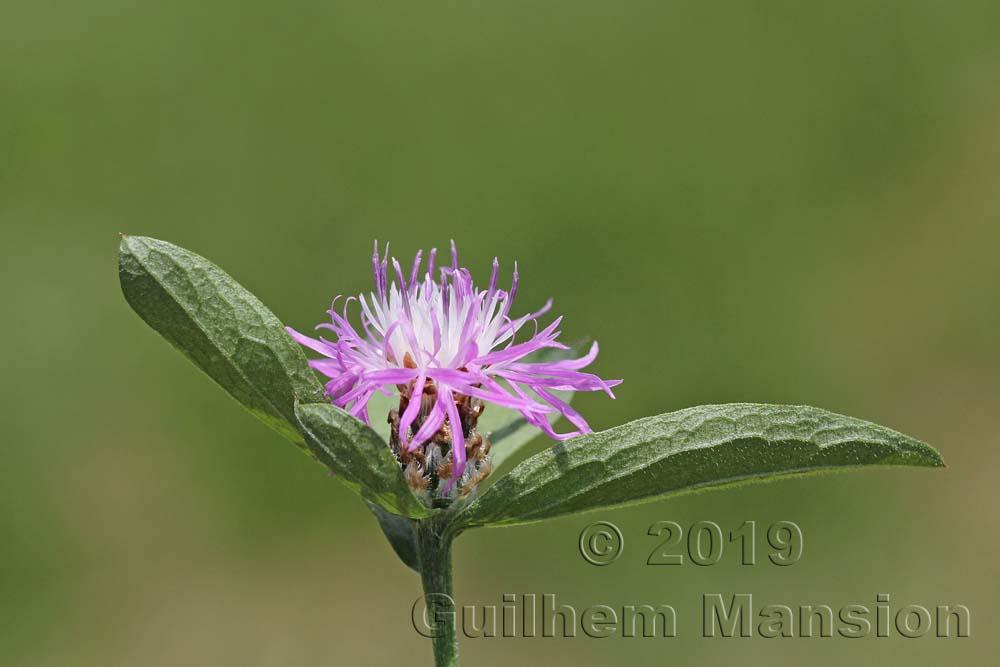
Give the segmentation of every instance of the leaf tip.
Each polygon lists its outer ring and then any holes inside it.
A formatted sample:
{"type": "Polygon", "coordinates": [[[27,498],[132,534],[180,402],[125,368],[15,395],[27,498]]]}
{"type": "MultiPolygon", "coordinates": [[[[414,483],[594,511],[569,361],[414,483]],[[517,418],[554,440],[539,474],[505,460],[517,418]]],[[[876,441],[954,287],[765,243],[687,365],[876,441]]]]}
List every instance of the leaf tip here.
{"type": "Polygon", "coordinates": [[[933,468],[943,468],[947,469],[949,466],[944,460],[941,454],[933,447],[928,444],[918,440],[913,440],[916,444],[915,450],[920,458],[920,465],[933,468]]]}
{"type": "Polygon", "coordinates": [[[946,469],[950,467],[944,460],[940,453],[932,448],[928,447],[931,451],[933,453],[931,457],[932,462],[930,467],[934,467],[946,469]]]}
{"type": "Polygon", "coordinates": [[[119,251],[120,255],[129,253],[134,254],[135,252],[135,242],[144,238],[145,237],[130,235],[119,231],[120,244],[119,242],[119,251]]]}

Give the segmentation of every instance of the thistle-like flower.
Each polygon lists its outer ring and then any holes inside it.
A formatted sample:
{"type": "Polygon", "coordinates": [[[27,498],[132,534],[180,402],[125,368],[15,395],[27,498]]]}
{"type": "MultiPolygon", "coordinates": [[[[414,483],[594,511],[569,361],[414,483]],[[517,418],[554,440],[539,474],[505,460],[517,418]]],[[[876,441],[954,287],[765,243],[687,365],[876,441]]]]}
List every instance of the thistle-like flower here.
{"type": "Polygon", "coordinates": [[[475,428],[487,402],[519,411],[526,421],[557,441],[591,431],[584,418],[553,391],[603,391],[613,398],[612,387],[620,383],[580,371],[598,356],[596,341],[582,358],[531,362],[524,358],[544,348],[569,349],[557,340],[561,316],[540,330],[536,320],[551,309],[551,299],[537,311],[513,319],[509,314],[519,285],[516,262],[509,292],[497,288],[499,261],[494,259],[488,289],[476,289],[469,271],[459,266],[455,243],[451,244],[451,266],[440,267],[435,281],[436,248],[430,251],[426,269],[421,277],[422,252],[417,252],[407,279],[397,259],[391,258],[396,280],[390,281],[388,247],[380,260],[377,241],[372,258],[375,292],[347,298],[338,312],[336,297],[328,312],[332,320],[315,328],[332,330],[336,340],[315,339],[288,328],[291,338],[326,357],[310,361],[310,366],[330,379],[324,387],[332,403],[369,424],[368,403],[376,392],[399,395],[399,408],[388,415],[391,431],[390,444],[412,488],[450,497],[456,487],[463,496],[490,473],[489,443],[475,428]],[[548,422],[551,414],[561,413],[576,429],[558,434],[548,422]],[[358,301],[362,334],[349,322],[348,305],[358,301]],[[534,323],[534,333],[518,343],[519,334],[528,322],[534,323]]]}

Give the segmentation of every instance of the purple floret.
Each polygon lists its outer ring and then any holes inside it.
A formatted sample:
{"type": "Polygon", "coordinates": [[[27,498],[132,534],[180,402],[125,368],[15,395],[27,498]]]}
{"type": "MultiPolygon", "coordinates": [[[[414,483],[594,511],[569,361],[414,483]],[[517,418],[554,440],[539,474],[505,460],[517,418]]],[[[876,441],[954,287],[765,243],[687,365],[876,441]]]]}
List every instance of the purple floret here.
{"type": "Polygon", "coordinates": [[[497,289],[499,262],[494,258],[488,289],[475,288],[469,270],[459,267],[455,242],[451,242],[451,265],[438,268],[438,279],[434,280],[436,249],[430,252],[426,270],[421,278],[422,251],[417,253],[407,279],[397,259],[391,259],[395,276],[390,282],[388,247],[380,260],[377,242],[372,260],[376,291],[346,299],[340,311],[335,308],[338,297],[329,311],[331,321],[316,327],[333,331],[335,340],[315,339],[288,328],[291,338],[324,356],[309,364],[329,379],[325,389],[333,404],[369,424],[367,404],[375,393],[396,394],[399,385],[411,387],[411,395],[420,395],[431,383],[436,387],[435,402],[412,437],[409,431],[417,419],[421,401],[411,401],[400,416],[399,433],[401,444],[411,452],[428,441],[448,422],[452,439],[453,460],[452,473],[457,479],[464,471],[466,451],[456,400],[463,395],[519,411],[527,421],[554,439],[562,440],[591,431],[585,419],[551,391],[603,391],[613,398],[612,388],[622,380],[606,380],[580,370],[595,360],[599,349],[596,341],[582,358],[541,362],[524,361],[527,356],[545,348],[568,349],[558,341],[560,317],[539,331],[536,319],[551,310],[551,300],[538,310],[513,320],[509,315],[519,282],[516,262],[510,291],[497,289]],[[548,414],[560,412],[576,429],[559,434],[550,426],[548,414]],[[348,304],[358,301],[362,335],[348,320],[348,304]],[[535,324],[533,335],[517,343],[515,337],[529,321],[535,324]]]}

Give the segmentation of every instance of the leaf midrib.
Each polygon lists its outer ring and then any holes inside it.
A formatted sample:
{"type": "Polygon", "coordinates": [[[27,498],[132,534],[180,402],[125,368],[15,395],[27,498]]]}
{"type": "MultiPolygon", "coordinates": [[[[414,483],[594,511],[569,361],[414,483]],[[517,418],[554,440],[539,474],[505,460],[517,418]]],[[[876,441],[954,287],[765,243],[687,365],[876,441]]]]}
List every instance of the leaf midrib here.
{"type": "MultiPolygon", "coordinates": [[[[630,476],[641,470],[671,457],[685,452],[716,447],[739,440],[761,441],[766,447],[787,443],[805,444],[816,449],[813,456],[829,448],[860,441],[889,446],[898,454],[906,451],[898,444],[872,438],[842,438],[823,443],[815,442],[816,436],[824,433],[835,432],[848,426],[817,421],[806,436],[789,438],[772,438],[762,434],[741,434],[695,443],[680,443],[652,459],[635,464],[612,476],[603,476],[568,495],[562,495],[554,501],[535,508],[531,513],[523,516],[527,521],[542,520],[529,518],[570,502],[574,499],[630,476]]],[[[724,478],[666,491],[662,494],[650,494],[613,506],[623,506],[648,500],[663,495],[704,486],[717,486],[737,481],[769,476],[785,476],[803,472],[825,472],[831,469],[835,470],[867,467],[867,465],[850,466],[834,465],[819,465],[724,478]]],[[[596,462],[606,468],[609,458],[598,455],[574,462],[574,467],[596,462]]],[[[672,435],[664,434],[629,447],[618,450],[611,455],[640,447],[648,446],[654,439],[668,438],[672,435]]],[[[696,424],[682,430],[694,431],[716,416],[700,415],[696,424]]],[[[715,407],[762,407],[763,404],[743,403],[739,404],[721,404],[715,407]]],[[[792,418],[784,421],[787,426],[793,426],[806,420],[792,418]]],[[[673,422],[675,432],[681,429],[684,416],[673,422]]],[[[811,406],[780,406],[791,410],[796,407],[807,408],[811,406]]],[[[474,520],[468,525],[484,525],[474,520]]],[[[833,417],[843,417],[834,413],[826,413],[833,417]]],[[[655,420],[655,416],[638,421],[655,420]]],[[[907,436],[898,434],[907,440],[913,440],[907,436]]],[[[878,428],[892,430],[872,424],[878,428]]]]}

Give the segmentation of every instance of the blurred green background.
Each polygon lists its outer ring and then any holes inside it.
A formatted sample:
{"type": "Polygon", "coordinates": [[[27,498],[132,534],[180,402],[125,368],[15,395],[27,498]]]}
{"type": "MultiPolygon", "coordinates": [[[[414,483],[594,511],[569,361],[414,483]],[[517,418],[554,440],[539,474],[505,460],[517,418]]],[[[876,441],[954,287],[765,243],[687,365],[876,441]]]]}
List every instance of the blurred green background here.
{"type": "Polygon", "coordinates": [[[482,280],[494,254],[521,265],[523,310],[554,296],[568,339],[591,335],[603,344],[597,372],[626,379],[615,402],[594,394],[576,401],[595,428],[699,403],[738,401],[807,403],[881,422],[937,445],[949,470],[892,469],[772,483],[516,528],[473,531],[456,543],[458,602],[499,604],[503,592],[553,593],[571,605],[671,602],[681,617],[676,639],[464,640],[464,664],[993,665],[997,649],[997,449],[1000,201],[1000,5],[994,2],[503,2],[483,3],[6,1],[0,5],[0,206],[5,359],[1,395],[6,433],[0,476],[0,665],[429,665],[431,648],[411,629],[409,613],[420,583],[393,555],[361,502],[242,409],[142,323],[123,302],[117,278],[118,231],[164,238],[209,257],[261,297],[283,320],[304,330],[320,320],[331,296],[368,288],[371,240],[389,240],[399,257],[455,237],[466,262],[482,280]],[[891,593],[894,605],[965,603],[973,611],[971,639],[700,639],[700,595],[749,591],[765,603],[874,604],[876,593],[891,593]],[[685,524],[709,518],[728,530],[745,521],[795,520],[806,534],[804,559],[790,568],[738,566],[732,549],[716,567],[647,567],[649,523],[666,518],[685,524]],[[605,569],[585,564],[575,544],[582,528],[598,518],[618,523],[627,538],[624,557],[605,569]]]}

